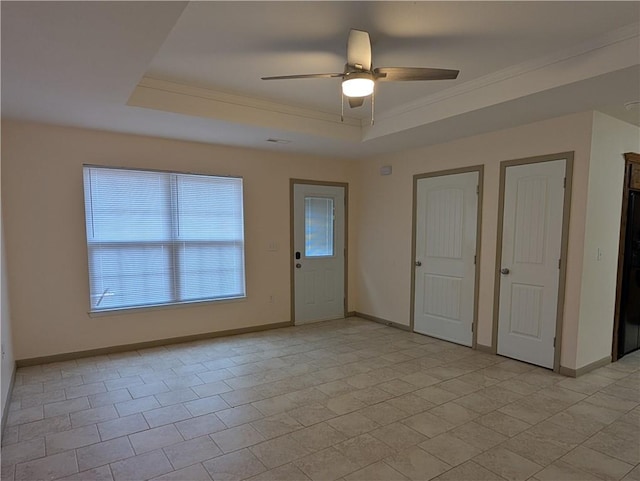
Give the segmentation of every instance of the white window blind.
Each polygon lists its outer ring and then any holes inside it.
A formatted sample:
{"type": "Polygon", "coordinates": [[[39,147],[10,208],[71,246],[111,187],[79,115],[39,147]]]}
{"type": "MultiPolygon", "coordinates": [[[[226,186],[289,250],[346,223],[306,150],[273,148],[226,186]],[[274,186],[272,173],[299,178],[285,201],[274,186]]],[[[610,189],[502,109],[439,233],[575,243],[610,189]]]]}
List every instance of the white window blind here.
{"type": "Polygon", "coordinates": [[[84,166],[85,206],[89,269],[91,310],[98,311],[245,297],[243,208],[242,179],[237,178],[150,171],[143,171],[84,166]]]}

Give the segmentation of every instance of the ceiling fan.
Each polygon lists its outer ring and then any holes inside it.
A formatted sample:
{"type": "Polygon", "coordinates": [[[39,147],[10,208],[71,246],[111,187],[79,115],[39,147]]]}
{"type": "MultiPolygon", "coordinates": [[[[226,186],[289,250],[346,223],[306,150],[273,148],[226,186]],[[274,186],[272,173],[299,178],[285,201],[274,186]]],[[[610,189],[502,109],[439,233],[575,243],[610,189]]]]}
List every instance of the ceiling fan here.
{"type": "Polygon", "coordinates": [[[355,29],[350,29],[347,44],[347,61],[343,73],[328,73],[306,74],[262,77],[262,80],[270,80],[316,78],[342,78],[342,94],[348,98],[349,106],[353,108],[362,106],[366,97],[372,96],[372,120],[373,118],[373,106],[374,86],[376,81],[416,81],[456,79],[460,70],[429,68],[401,67],[380,67],[372,68],[371,42],[368,32],[355,29]]]}

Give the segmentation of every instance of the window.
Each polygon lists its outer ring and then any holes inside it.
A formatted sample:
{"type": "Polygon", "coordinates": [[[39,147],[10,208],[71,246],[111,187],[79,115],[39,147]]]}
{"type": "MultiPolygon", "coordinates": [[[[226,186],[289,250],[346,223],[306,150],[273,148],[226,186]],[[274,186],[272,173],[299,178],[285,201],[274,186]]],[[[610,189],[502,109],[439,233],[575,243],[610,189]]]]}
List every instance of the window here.
{"type": "Polygon", "coordinates": [[[84,187],[90,287],[91,312],[128,308],[152,306],[245,297],[242,179],[237,178],[150,171],[142,171],[84,166],[84,187]]]}
{"type": "Polygon", "coordinates": [[[332,198],[316,197],[305,197],[305,257],[329,257],[334,255],[334,203],[332,198]]]}

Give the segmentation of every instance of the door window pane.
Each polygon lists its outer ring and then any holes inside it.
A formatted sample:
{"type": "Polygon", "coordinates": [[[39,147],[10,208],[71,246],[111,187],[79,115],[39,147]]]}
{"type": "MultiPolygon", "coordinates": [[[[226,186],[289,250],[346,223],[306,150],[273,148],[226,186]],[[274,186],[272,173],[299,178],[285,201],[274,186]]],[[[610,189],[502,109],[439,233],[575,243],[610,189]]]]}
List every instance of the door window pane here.
{"type": "Polygon", "coordinates": [[[325,257],[334,255],[334,202],[332,198],[316,197],[305,197],[305,257],[325,257]]]}

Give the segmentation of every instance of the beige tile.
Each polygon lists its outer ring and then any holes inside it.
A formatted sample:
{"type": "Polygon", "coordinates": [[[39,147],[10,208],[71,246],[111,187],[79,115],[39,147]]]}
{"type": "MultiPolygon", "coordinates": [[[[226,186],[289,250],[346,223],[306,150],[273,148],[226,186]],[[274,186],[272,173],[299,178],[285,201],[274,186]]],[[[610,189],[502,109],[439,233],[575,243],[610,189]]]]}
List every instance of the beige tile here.
{"type": "Polygon", "coordinates": [[[44,417],[47,418],[78,411],[89,409],[90,407],[87,397],[80,397],[74,399],[45,404],[44,407],[44,417]]]}
{"type": "Polygon", "coordinates": [[[85,471],[80,472],[67,477],[58,479],[57,481],[113,481],[113,479],[110,467],[107,465],[85,471]]]}
{"type": "Polygon", "coordinates": [[[406,412],[397,408],[388,402],[383,402],[362,409],[358,412],[368,418],[380,425],[384,425],[396,422],[409,416],[406,412]]]}
{"type": "Polygon", "coordinates": [[[76,386],[70,387],[65,388],[66,399],[70,399],[92,395],[106,392],[106,388],[103,382],[95,382],[97,383],[84,384],[76,386]]]}
{"type": "Polygon", "coordinates": [[[640,465],[638,465],[625,476],[622,480],[623,481],[640,481],[640,465]]]}
{"type": "Polygon", "coordinates": [[[199,416],[230,408],[229,404],[224,401],[220,396],[215,395],[213,396],[207,397],[187,402],[183,404],[193,416],[199,416]]]}
{"type": "Polygon", "coordinates": [[[19,440],[24,441],[49,434],[70,429],[71,425],[70,419],[68,414],[66,414],[33,422],[19,425],[19,440]]]}
{"type": "Polygon", "coordinates": [[[474,384],[471,384],[458,379],[450,379],[439,384],[438,387],[451,392],[460,396],[466,395],[476,391],[480,389],[481,387],[474,384]]]}
{"type": "Polygon", "coordinates": [[[285,394],[286,397],[293,402],[298,405],[305,405],[317,403],[320,403],[329,397],[324,393],[314,387],[304,389],[285,394]]]}
{"type": "Polygon", "coordinates": [[[380,426],[379,424],[372,420],[357,412],[355,412],[326,421],[330,426],[339,431],[348,437],[353,437],[373,430],[380,426]]]}
{"type": "Polygon", "coordinates": [[[171,472],[153,479],[152,481],[212,481],[212,479],[202,464],[194,464],[194,465],[171,472]]]}
{"type": "Polygon", "coordinates": [[[247,449],[242,450],[221,456],[202,463],[212,478],[217,481],[239,481],[250,477],[265,471],[268,469],[247,449]]]}
{"type": "Polygon", "coordinates": [[[540,481],[597,481],[602,479],[585,471],[581,470],[562,461],[557,461],[535,474],[536,478],[540,481]]]}
{"type": "Polygon", "coordinates": [[[424,412],[405,419],[401,421],[404,424],[416,431],[423,434],[428,437],[433,437],[452,429],[454,425],[441,418],[434,415],[429,412],[424,412]]]}
{"type": "Polygon", "coordinates": [[[17,443],[2,447],[1,458],[1,462],[3,469],[9,466],[19,463],[39,458],[44,457],[46,453],[45,448],[45,440],[42,438],[39,438],[17,443]]]}
{"type": "Polygon", "coordinates": [[[407,478],[384,462],[380,461],[360,470],[346,476],[344,479],[348,481],[395,481],[406,480],[407,478]]]}
{"type": "Polygon", "coordinates": [[[150,427],[154,428],[155,427],[161,426],[191,418],[192,417],[188,410],[182,404],[177,404],[159,408],[143,412],[143,415],[150,427]]]}
{"type": "Polygon", "coordinates": [[[392,406],[405,412],[409,415],[418,414],[434,407],[434,404],[419,396],[414,393],[411,393],[393,398],[387,401],[392,406]]]}
{"type": "Polygon", "coordinates": [[[379,389],[389,393],[395,396],[401,395],[416,391],[416,386],[400,379],[396,379],[382,383],[381,383],[376,386],[379,389]]]}
{"type": "Polygon", "coordinates": [[[223,381],[218,381],[194,386],[192,388],[196,394],[201,397],[205,397],[222,394],[233,390],[230,386],[223,381]]]}
{"type": "Polygon", "coordinates": [[[478,413],[472,410],[466,408],[455,402],[447,402],[449,403],[442,404],[428,411],[432,414],[444,420],[453,425],[459,425],[472,420],[478,417],[478,413]]]}
{"type": "Polygon", "coordinates": [[[632,465],[585,447],[580,446],[562,457],[562,461],[596,476],[606,480],[619,480],[629,472],[633,467],[632,465]]]}
{"type": "Polygon", "coordinates": [[[325,422],[323,422],[291,433],[291,437],[302,446],[311,451],[318,451],[334,445],[345,440],[347,436],[333,428],[325,422]]]}
{"type": "Polygon", "coordinates": [[[121,417],[154,409],[160,407],[160,405],[154,396],[142,397],[144,398],[134,399],[129,401],[119,402],[115,404],[115,407],[121,417]]]}
{"type": "MultiPolygon", "coordinates": [[[[19,409],[24,409],[36,407],[48,403],[65,400],[66,399],[64,390],[56,390],[47,392],[35,394],[28,394],[24,395],[20,398],[19,405],[19,409]]],[[[16,398],[15,394],[13,397],[16,398]]]]}
{"type": "Polygon", "coordinates": [[[477,456],[472,460],[509,481],[525,481],[543,468],[541,466],[509,450],[502,447],[496,447],[477,456]]]}
{"type": "Polygon", "coordinates": [[[343,394],[356,390],[357,388],[350,384],[346,382],[341,380],[337,380],[315,386],[318,390],[331,397],[337,396],[343,394]]]}
{"type": "Polygon", "coordinates": [[[263,414],[254,407],[250,405],[244,405],[236,407],[222,410],[216,412],[217,417],[228,427],[233,427],[263,418],[263,414]]]}
{"type": "Polygon", "coordinates": [[[290,463],[285,465],[266,471],[247,479],[247,481],[309,481],[309,478],[297,467],[294,464],[290,463]]]}
{"type": "Polygon", "coordinates": [[[480,424],[508,437],[512,437],[529,428],[529,424],[523,421],[500,412],[493,411],[478,418],[474,421],[480,424]]]}
{"type": "Polygon", "coordinates": [[[304,427],[293,418],[286,414],[277,414],[272,416],[251,422],[251,425],[267,439],[277,437],[297,430],[304,427]]]}
{"type": "Polygon", "coordinates": [[[334,418],[337,416],[335,413],[319,403],[315,403],[309,405],[300,407],[287,412],[288,415],[295,419],[304,426],[308,426],[334,418]]]}
{"type": "Polygon", "coordinates": [[[192,418],[175,423],[175,425],[178,430],[185,439],[190,439],[204,435],[218,432],[227,429],[225,425],[218,419],[214,413],[192,418]]]}
{"type": "Polygon", "coordinates": [[[485,414],[494,411],[508,403],[506,401],[493,399],[485,396],[480,392],[476,392],[456,399],[455,403],[480,414],[485,414]]]}
{"type": "Polygon", "coordinates": [[[127,401],[133,399],[129,393],[126,389],[118,389],[120,390],[110,391],[105,393],[101,393],[88,396],[89,404],[94,408],[108,405],[112,405],[116,403],[127,401]]]}
{"type": "Polygon", "coordinates": [[[83,471],[106,464],[136,455],[135,454],[127,437],[123,437],[76,449],[79,470],[83,471]]]}
{"type": "Polygon", "coordinates": [[[174,425],[169,425],[155,428],[129,435],[129,439],[134,449],[136,454],[140,454],[148,452],[167,446],[183,441],[182,437],[174,425]]]}
{"type": "Polygon", "coordinates": [[[12,426],[21,424],[30,423],[35,421],[42,420],[44,416],[43,411],[43,407],[42,405],[24,409],[14,410],[10,411],[7,417],[6,426],[12,426]]]}
{"type": "Polygon", "coordinates": [[[190,388],[183,389],[157,394],[156,393],[155,397],[162,406],[168,406],[176,404],[190,401],[198,399],[198,396],[190,388]]]}
{"type": "Polygon", "coordinates": [[[527,432],[540,438],[550,440],[572,447],[574,447],[587,439],[588,435],[585,435],[578,430],[566,428],[553,423],[548,420],[531,427],[527,432]]]}
{"type": "Polygon", "coordinates": [[[524,431],[505,442],[502,446],[542,466],[546,466],[552,463],[572,449],[575,445],[559,442],[543,436],[535,435],[529,431],[524,431]]]}
{"type": "Polygon", "coordinates": [[[288,463],[305,456],[310,453],[309,449],[296,442],[290,435],[285,435],[280,437],[262,442],[249,448],[256,457],[266,466],[271,469],[284,464],[288,463]]]}
{"type": "Polygon", "coordinates": [[[186,441],[180,442],[164,448],[163,450],[175,470],[216,457],[223,453],[214,442],[206,435],[186,441]]]}
{"type": "Polygon", "coordinates": [[[69,451],[62,453],[53,455],[17,464],[15,470],[15,481],[50,480],[70,475],[78,472],[78,464],[75,451],[69,451]]]}
{"type": "Polygon", "coordinates": [[[108,391],[121,390],[133,386],[144,384],[144,382],[140,376],[135,375],[133,376],[128,376],[111,380],[105,380],[104,383],[108,391]]]}
{"type": "Polygon", "coordinates": [[[118,418],[118,414],[112,405],[106,405],[108,406],[103,406],[70,413],[70,417],[71,423],[74,428],[106,421],[118,418]]]}
{"type": "Polygon", "coordinates": [[[334,446],[335,448],[350,460],[362,467],[382,459],[390,455],[395,453],[395,450],[385,443],[368,434],[364,434],[345,441],[334,446]]]}
{"type": "Polygon", "coordinates": [[[370,432],[371,435],[387,444],[395,450],[400,451],[408,448],[428,439],[427,437],[399,422],[394,423],[383,426],[370,432]]]}
{"type": "Polygon", "coordinates": [[[285,395],[281,395],[259,401],[253,402],[252,406],[260,411],[265,416],[270,416],[284,412],[295,408],[299,406],[299,403],[294,401],[285,395]]]}
{"type": "Polygon", "coordinates": [[[266,439],[254,428],[250,424],[246,424],[240,426],[228,429],[211,434],[210,436],[221,449],[223,452],[227,453],[259,443],[266,439]]]}
{"type": "Polygon", "coordinates": [[[109,464],[113,475],[114,481],[146,480],[172,471],[173,469],[169,461],[161,450],[157,450],[109,464]]]}
{"type": "Polygon", "coordinates": [[[132,415],[104,422],[98,424],[97,426],[100,436],[103,441],[120,437],[149,429],[148,425],[142,414],[138,413],[132,415]]]}
{"type": "Polygon", "coordinates": [[[431,479],[448,470],[452,467],[451,466],[416,446],[403,451],[384,459],[384,462],[410,479],[417,480],[431,479]]]}
{"type": "Polygon", "coordinates": [[[435,478],[434,481],[503,481],[505,479],[492,472],[472,461],[468,461],[454,468],[435,478]]]}
{"type": "Polygon", "coordinates": [[[496,445],[501,443],[507,439],[506,437],[492,430],[474,422],[470,422],[451,430],[451,434],[476,447],[482,450],[486,450],[496,445]]]}
{"type": "Polygon", "coordinates": [[[58,433],[52,434],[46,436],[46,450],[49,455],[59,453],[64,451],[81,447],[93,444],[100,442],[100,437],[98,433],[98,430],[95,425],[90,425],[58,433]]]}
{"type": "Polygon", "coordinates": [[[583,400],[587,403],[621,412],[627,412],[638,406],[638,403],[626,400],[600,392],[598,392],[588,397],[583,400]]]}
{"type": "Polygon", "coordinates": [[[350,460],[334,448],[331,447],[309,455],[294,462],[294,464],[304,472],[306,476],[315,481],[323,480],[332,481],[340,478],[359,469],[361,467],[350,460]]]}
{"type": "Polygon", "coordinates": [[[444,433],[433,438],[427,440],[418,445],[420,448],[437,457],[451,466],[456,466],[465,462],[482,452],[480,449],[475,447],[448,433],[444,433]]]}
{"type": "Polygon", "coordinates": [[[356,391],[348,393],[334,397],[333,397],[325,401],[326,407],[337,415],[342,415],[356,411],[367,406],[367,404],[356,397],[355,396],[356,391]]]}
{"type": "Polygon", "coordinates": [[[134,399],[151,396],[156,394],[163,393],[169,391],[168,385],[161,381],[144,384],[137,384],[128,386],[127,388],[131,395],[134,399]]]}

